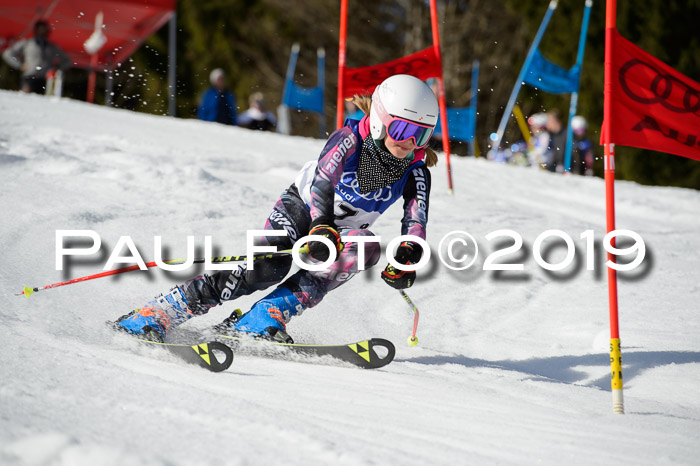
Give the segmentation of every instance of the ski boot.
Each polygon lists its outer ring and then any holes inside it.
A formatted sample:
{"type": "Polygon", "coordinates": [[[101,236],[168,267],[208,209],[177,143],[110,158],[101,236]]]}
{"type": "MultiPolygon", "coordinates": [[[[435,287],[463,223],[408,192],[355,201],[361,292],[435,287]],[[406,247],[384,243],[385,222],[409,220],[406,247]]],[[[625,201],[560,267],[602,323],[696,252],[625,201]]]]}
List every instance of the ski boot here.
{"type": "Polygon", "coordinates": [[[286,332],[286,325],[293,316],[301,314],[305,308],[288,288],[278,287],[277,289],[261,300],[254,304],[250,311],[241,315],[238,309],[220,324],[215,327],[217,331],[233,335],[247,334],[251,336],[284,343],[293,343],[293,339],[286,332]]]}
{"type": "Polygon", "coordinates": [[[158,319],[161,317],[153,307],[144,307],[131,311],[130,313],[120,317],[114,324],[115,329],[140,336],[147,340],[159,342],[164,342],[167,328],[163,319],[158,319]]]}
{"type": "Polygon", "coordinates": [[[136,309],[118,319],[114,324],[115,328],[153,341],[164,342],[168,331],[174,326],[179,325],[193,316],[187,305],[187,300],[182,291],[179,287],[174,287],[169,293],[159,296],[142,308],[136,309]]]}

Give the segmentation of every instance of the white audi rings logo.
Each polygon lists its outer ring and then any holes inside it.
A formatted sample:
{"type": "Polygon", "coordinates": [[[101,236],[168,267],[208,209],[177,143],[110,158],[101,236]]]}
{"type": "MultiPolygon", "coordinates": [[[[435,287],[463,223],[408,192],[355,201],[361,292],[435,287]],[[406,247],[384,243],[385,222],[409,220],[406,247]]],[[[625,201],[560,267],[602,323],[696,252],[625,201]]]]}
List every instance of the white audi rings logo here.
{"type": "Polygon", "coordinates": [[[355,172],[343,172],[340,182],[344,185],[352,189],[357,195],[366,200],[371,201],[387,201],[391,199],[391,187],[387,187],[365,194],[360,194],[359,185],[355,172]]]}

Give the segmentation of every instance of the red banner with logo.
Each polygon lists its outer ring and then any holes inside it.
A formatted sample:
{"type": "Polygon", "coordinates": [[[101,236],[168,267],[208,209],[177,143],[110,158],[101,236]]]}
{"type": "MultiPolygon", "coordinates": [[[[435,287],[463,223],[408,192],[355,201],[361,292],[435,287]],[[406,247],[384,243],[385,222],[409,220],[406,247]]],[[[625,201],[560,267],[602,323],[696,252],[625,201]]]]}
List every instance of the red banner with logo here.
{"type": "Polygon", "coordinates": [[[344,81],[342,93],[343,98],[351,97],[356,94],[361,95],[371,94],[378,84],[394,74],[408,74],[424,80],[429,78],[442,76],[440,62],[435,53],[435,48],[431,46],[419,52],[382,64],[358,68],[345,68],[343,76],[344,81]]]}
{"type": "MultiPolygon", "coordinates": [[[[664,152],[700,160],[700,84],[675,70],[622,37],[617,30],[613,30],[613,37],[611,112],[611,133],[610,142],[619,145],[636,147],[664,152]]],[[[603,133],[600,144],[604,143],[603,133]]]]}

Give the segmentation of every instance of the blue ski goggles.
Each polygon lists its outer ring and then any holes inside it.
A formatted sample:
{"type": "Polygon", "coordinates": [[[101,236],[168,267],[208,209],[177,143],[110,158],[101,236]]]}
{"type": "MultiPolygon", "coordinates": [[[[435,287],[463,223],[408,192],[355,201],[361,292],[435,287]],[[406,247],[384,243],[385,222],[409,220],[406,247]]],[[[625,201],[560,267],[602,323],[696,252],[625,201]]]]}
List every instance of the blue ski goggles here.
{"type": "Polygon", "coordinates": [[[395,141],[400,143],[412,139],[417,148],[423,148],[427,145],[434,130],[433,126],[419,124],[399,117],[390,116],[389,124],[385,124],[388,136],[395,141]]]}

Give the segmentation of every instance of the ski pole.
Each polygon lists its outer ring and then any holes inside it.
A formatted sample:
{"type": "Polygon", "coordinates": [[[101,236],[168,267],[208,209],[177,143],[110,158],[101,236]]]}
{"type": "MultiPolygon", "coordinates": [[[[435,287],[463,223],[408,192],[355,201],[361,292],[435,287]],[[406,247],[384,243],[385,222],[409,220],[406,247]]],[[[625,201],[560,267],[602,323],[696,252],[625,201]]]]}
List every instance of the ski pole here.
{"type": "MultiPolygon", "coordinates": [[[[140,269],[138,265],[134,265],[99,273],[39,287],[24,287],[23,291],[15,294],[15,296],[25,295],[27,297],[36,292],[44,290],[72,284],[84,281],[92,280],[98,278],[125,273],[140,269]]],[[[211,259],[212,263],[232,262],[245,261],[248,257],[245,255],[229,256],[215,257],[211,259]]],[[[289,249],[279,251],[275,253],[265,253],[253,256],[254,260],[290,254],[293,250],[289,249]]],[[[186,259],[172,259],[161,262],[170,265],[185,263],[186,259]]],[[[198,258],[193,260],[193,264],[205,263],[205,258],[198,258]]],[[[156,266],[156,261],[145,264],[148,269],[156,266]]],[[[300,252],[304,252],[303,248],[300,252]]]]}
{"type": "Polygon", "coordinates": [[[419,310],[405,292],[400,288],[398,291],[406,302],[412,309],[414,313],[414,321],[412,335],[408,337],[407,342],[409,346],[415,346],[418,344],[418,340],[416,336],[417,327],[419,319],[419,310]]]}

